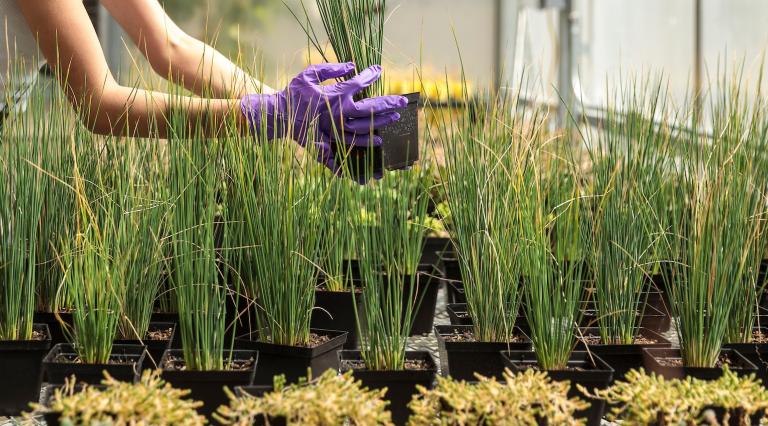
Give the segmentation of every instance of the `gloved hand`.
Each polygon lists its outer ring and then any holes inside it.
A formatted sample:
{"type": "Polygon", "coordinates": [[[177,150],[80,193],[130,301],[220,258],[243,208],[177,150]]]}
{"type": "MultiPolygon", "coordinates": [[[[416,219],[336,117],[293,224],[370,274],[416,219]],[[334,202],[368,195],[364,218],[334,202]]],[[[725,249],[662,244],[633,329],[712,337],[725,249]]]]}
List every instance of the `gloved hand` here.
{"type": "Polygon", "coordinates": [[[370,98],[355,102],[353,97],[380,78],[382,70],[378,65],[370,67],[351,79],[331,85],[323,86],[322,81],[344,77],[354,71],[354,63],[311,65],[291,81],[285,90],[270,95],[247,95],[241,99],[241,109],[254,132],[264,131],[268,139],[290,137],[305,148],[309,142],[315,145],[319,162],[335,172],[339,173],[331,146],[337,142],[358,146],[378,146],[383,142],[379,136],[373,135],[372,131],[397,121],[401,117],[395,110],[407,107],[407,98],[400,96],[386,96],[370,98]]]}

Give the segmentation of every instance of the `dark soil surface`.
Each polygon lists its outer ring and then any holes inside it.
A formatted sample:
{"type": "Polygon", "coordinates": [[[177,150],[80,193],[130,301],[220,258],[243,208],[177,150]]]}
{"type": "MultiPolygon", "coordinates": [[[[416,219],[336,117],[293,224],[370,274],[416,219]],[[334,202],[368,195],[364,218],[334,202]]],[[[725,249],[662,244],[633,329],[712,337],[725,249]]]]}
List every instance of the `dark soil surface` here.
{"type": "MultiPolygon", "coordinates": [[[[118,355],[114,355],[109,358],[107,365],[127,365],[135,363],[139,357],[134,357],[118,355]]],[[[59,354],[54,358],[53,362],[59,363],[85,364],[82,360],[78,355],[74,354],[59,354]]]]}
{"type": "MultiPolygon", "coordinates": [[[[296,347],[314,348],[326,343],[332,339],[332,336],[324,335],[319,335],[315,333],[310,333],[309,339],[310,339],[308,344],[297,344],[296,347]]],[[[271,339],[265,338],[264,343],[271,343],[271,339]]]]}
{"type": "MultiPolygon", "coordinates": [[[[234,360],[223,369],[226,371],[246,371],[253,368],[255,361],[252,357],[246,360],[234,360]]],[[[169,357],[164,365],[164,369],[172,371],[185,371],[187,370],[185,361],[179,357],[169,357]]]]}
{"type": "MultiPolygon", "coordinates": [[[[682,358],[678,357],[664,357],[662,358],[658,358],[656,359],[659,364],[665,367],[683,368],[684,366],[682,358]]],[[[722,368],[727,365],[733,367],[741,367],[737,364],[734,364],[732,360],[726,355],[721,355],[716,364],[714,368],[722,368]]]]}
{"type": "Polygon", "coordinates": [[[167,328],[157,329],[152,329],[147,332],[146,339],[154,341],[166,341],[171,339],[173,332],[172,326],[167,328]]]}
{"type": "Polygon", "coordinates": [[[29,340],[38,341],[42,341],[46,339],[48,337],[46,333],[40,331],[34,330],[33,330],[31,339],[29,340]]]}
{"type": "MultiPolygon", "coordinates": [[[[452,334],[445,334],[441,335],[446,341],[451,342],[479,342],[471,330],[460,331],[455,329],[452,334]]],[[[511,338],[509,342],[504,343],[517,343],[525,341],[524,337],[515,335],[511,338]]]]}
{"type": "MultiPolygon", "coordinates": [[[[417,371],[430,370],[430,364],[423,360],[405,360],[405,370],[417,371]]],[[[367,370],[364,360],[343,360],[342,363],[342,367],[346,369],[359,370],[367,370]]]]}

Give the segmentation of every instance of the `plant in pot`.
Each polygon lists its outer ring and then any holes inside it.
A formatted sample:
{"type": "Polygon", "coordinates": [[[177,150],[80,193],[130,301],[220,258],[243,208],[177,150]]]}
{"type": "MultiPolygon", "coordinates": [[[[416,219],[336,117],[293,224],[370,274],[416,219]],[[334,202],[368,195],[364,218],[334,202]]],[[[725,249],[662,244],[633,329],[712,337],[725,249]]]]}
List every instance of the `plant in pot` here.
{"type": "MultiPolygon", "coordinates": [[[[0,133],[0,139],[14,141],[0,147],[0,242],[0,335],[0,380],[3,384],[0,388],[0,416],[19,415],[30,402],[39,400],[42,373],[41,362],[51,345],[51,337],[47,325],[34,323],[35,299],[39,237],[38,225],[42,216],[44,195],[50,182],[45,173],[33,166],[44,152],[42,144],[37,143],[45,134],[41,127],[30,126],[28,121],[21,118],[22,126],[5,126],[0,133]]],[[[41,105],[29,105],[32,110],[38,112],[41,105]]]]}
{"type": "MultiPolygon", "coordinates": [[[[179,313],[178,333],[181,337],[181,349],[167,349],[160,362],[163,379],[175,387],[190,390],[189,397],[204,403],[197,411],[209,417],[218,406],[227,402],[224,386],[246,386],[252,384],[255,374],[258,353],[252,350],[234,350],[234,338],[227,334],[226,302],[229,291],[223,272],[225,266],[220,263],[221,256],[215,240],[217,213],[220,208],[217,198],[223,180],[223,150],[224,138],[205,140],[203,131],[205,120],[201,119],[193,126],[187,126],[188,120],[182,109],[173,108],[170,123],[172,131],[168,146],[169,152],[168,179],[170,199],[169,226],[171,259],[167,263],[179,313]]],[[[233,123],[228,123],[221,136],[234,134],[233,123]]]]}
{"type": "MultiPolygon", "coordinates": [[[[319,32],[313,27],[312,20],[306,6],[302,1],[301,6],[303,18],[295,11],[289,9],[308,37],[308,41],[317,51],[326,62],[353,62],[359,71],[375,65],[381,65],[385,38],[384,31],[387,7],[387,0],[315,0],[328,41],[333,51],[330,55],[323,46],[327,43],[319,39],[319,32]]],[[[384,142],[381,146],[372,149],[341,144],[334,147],[336,158],[345,162],[352,177],[363,181],[379,174],[384,170],[396,170],[412,166],[419,158],[419,126],[418,109],[419,93],[405,95],[409,101],[408,106],[399,111],[401,117],[398,123],[382,128],[379,132],[384,142]]],[[[361,92],[361,98],[384,95],[385,84],[383,79],[361,92]]]]}
{"type": "Polygon", "coordinates": [[[554,381],[545,373],[529,370],[516,375],[506,369],[501,380],[479,376],[475,383],[439,377],[434,389],[419,388],[420,393],[409,403],[414,414],[409,421],[410,426],[471,425],[490,424],[494,425],[509,424],[532,426],[545,425],[583,425],[582,421],[576,418],[576,412],[587,408],[588,404],[577,397],[568,397],[570,385],[566,382],[554,381]]]}
{"type": "Polygon", "coordinates": [[[692,378],[667,380],[662,376],[646,373],[643,369],[629,371],[623,381],[618,381],[609,388],[595,391],[595,396],[604,399],[614,407],[606,417],[610,421],[631,425],[650,425],[654,426],[711,424],[740,426],[753,424],[758,425],[768,409],[768,392],[755,377],[740,377],[726,367],[721,377],[711,381],[692,378]]]}
{"type": "MultiPolygon", "coordinates": [[[[523,244],[520,251],[524,281],[524,308],[530,329],[530,336],[535,351],[506,351],[502,353],[506,365],[515,372],[522,372],[529,369],[539,369],[546,372],[555,380],[568,380],[571,384],[571,396],[579,394],[576,385],[581,384],[589,389],[606,387],[612,378],[612,369],[596,355],[588,352],[574,351],[585,289],[584,263],[581,252],[588,238],[580,202],[578,185],[558,185],[556,191],[568,191],[564,193],[553,194],[562,199],[570,200],[551,213],[546,210],[543,194],[553,195],[543,188],[545,184],[537,169],[530,167],[521,176],[521,189],[517,198],[517,213],[525,220],[520,220],[523,244]],[[554,253],[567,254],[566,260],[559,260],[554,253]]],[[[592,399],[590,409],[577,414],[585,419],[588,425],[599,425],[604,409],[604,401],[592,399]]],[[[526,155],[541,155],[532,149],[526,155]]]]}
{"type": "Polygon", "coordinates": [[[383,391],[369,391],[356,382],[350,372],[340,376],[334,371],[328,370],[318,378],[285,386],[284,380],[278,377],[274,391],[258,396],[251,395],[243,392],[239,395],[230,394],[230,405],[220,407],[215,418],[223,425],[242,426],[258,425],[317,426],[352,424],[362,426],[392,425],[390,413],[386,409],[386,404],[382,398],[383,391]]]}
{"type": "Polygon", "coordinates": [[[42,415],[48,426],[69,425],[84,425],[107,424],[113,425],[200,426],[206,424],[205,418],[199,415],[196,411],[200,403],[187,400],[188,391],[175,389],[161,379],[158,371],[145,371],[139,382],[133,384],[116,380],[107,375],[100,386],[76,386],[74,381],[69,381],[63,386],[54,390],[49,399],[42,404],[33,404],[32,416],[42,415]]]}
{"type": "Polygon", "coordinates": [[[135,141],[129,144],[111,139],[108,149],[113,153],[108,161],[113,174],[109,197],[102,198],[115,205],[110,212],[114,223],[114,239],[112,276],[123,297],[115,344],[146,345],[147,355],[144,364],[145,368],[157,368],[164,351],[169,348],[176,326],[176,322],[153,322],[151,318],[155,302],[160,288],[165,246],[161,233],[165,225],[166,210],[161,200],[160,172],[156,163],[156,143],[135,141]]]}
{"type": "Polygon", "coordinates": [[[677,179],[685,183],[678,188],[690,188],[691,193],[677,193],[678,197],[691,199],[691,212],[674,217],[670,233],[665,233],[663,241],[678,260],[666,268],[671,310],[676,326],[680,350],[646,349],[649,369],[668,378],[676,378],[690,375],[702,379],[713,379],[722,375],[722,366],[727,363],[734,372],[745,374],[755,371],[755,367],[735,349],[722,349],[729,327],[729,319],[734,314],[736,305],[744,302],[740,293],[743,281],[749,280],[748,272],[756,253],[754,249],[762,228],[762,221],[758,219],[764,209],[764,189],[755,186],[752,171],[757,164],[744,146],[731,140],[742,133],[732,134],[728,129],[732,125],[719,125],[716,120],[714,127],[717,138],[713,141],[700,141],[698,134],[691,134],[690,148],[679,169],[677,179]]]}
{"type": "MultiPolygon", "coordinates": [[[[437,126],[437,134],[431,135],[444,148],[446,164],[441,177],[450,209],[453,231],[452,236],[457,252],[468,314],[471,318],[471,325],[437,325],[435,329],[440,353],[441,371],[457,380],[475,380],[475,374],[501,379],[504,368],[499,352],[503,350],[531,350],[531,341],[516,324],[522,293],[520,286],[521,277],[519,261],[519,216],[510,213],[509,207],[515,205],[518,189],[518,172],[529,165],[518,156],[531,134],[519,134],[521,114],[513,113],[517,99],[499,99],[488,105],[476,105],[457,119],[447,118],[437,126]]],[[[528,127],[530,132],[537,132],[542,128],[534,124],[528,127]]],[[[456,306],[451,305],[452,315],[457,315],[456,306]]]]}
{"type": "Polygon", "coordinates": [[[596,323],[587,325],[581,332],[590,351],[598,355],[614,369],[614,380],[619,380],[631,369],[642,365],[644,348],[668,348],[672,345],[662,335],[641,326],[644,316],[651,308],[646,306],[648,295],[647,277],[653,264],[661,234],[656,207],[663,173],[669,157],[665,151],[667,130],[646,118],[655,116],[664,106],[663,94],[657,88],[647,93],[633,86],[615,104],[622,104],[622,118],[618,117],[617,107],[609,106],[600,131],[585,137],[592,166],[591,174],[593,199],[590,263],[594,281],[594,305],[596,309],[596,323]]]}
{"type": "Polygon", "coordinates": [[[272,384],[274,375],[285,375],[288,382],[294,382],[306,375],[308,366],[317,376],[327,369],[337,370],[338,366],[337,352],[346,342],[346,331],[311,329],[311,320],[318,277],[318,266],[313,262],[320,257],[323,241],[327,236],[322,234],[326,221],[326,212],[322,209],[331,191],[320,183],[321,174],[328,172],[323,167],[309,162],[303,164],[297,163],[295,145],[282,141],[260,142],[255,145],[252,140],[235,139],[230,150],[233,184],[229,218],[240,242],[235,254],[235,266],[248,296],[255,301],[249,309],[255,320],[255,326],[248,333],[237,338],[237,346],[259,351],[260,362],[254,383],[261,385],[272,384]]]}
{"type": "Polygon", "coordinates": [[[430,387],[436,374],[436,365],[431,355],[425,351],[407,351],[406,347],[419,301],[417,295],[419,275],[413,275],[421,254],[424,231],[418,220],[426,208],[425,191],[416,182],[421,182],[417,168],[405,171],[387,173],[382,180],[371,184],[378,186],[377,190],[358,191],[360,205],[365,209],[378,226],[365,226],[367,222],[359,224],[358,243],[359,264],[363,282],[361,306],[356,309],[365,313],[358,321],[361,350],[339,352],[341,372],[352,370],[353,376],[365,386],[372,389],[388,388],[385,397],[390,403],[394,424],[404,425],[408,417],[407,403],[416,392],[416,385],[430,387]],[[401,179],[412,183],[396,182],[401,179]]]}
{"type": "Polygon", "coordinates": [[[356,349],[358,344],[356,325],[357,319],[354,308],[355,298],[358,304],[361,296],[359,277],[353,269],[353,261],[356,260],[355,239],[357,233],[355,215],[360,208],[354,204],[357,183],[347,179],[340,179],[330,174],[325,174],[321,179],[327,192],[326,205],[323,209],[325,213],[325,235],[321,242],[319,260],[321,270],[315,294],[314,310],[312,309],[311,328],[319,329],[347,331],[347,339],[344,345],[344,349],[356,349]]]}
{"type": "MultiPolygon", "coordinates": [[[[114,379],[132,382],[138,378],[145,354],[145,347],[141,345],[115,345],[114,341],[121,314],[124,288],[118,281],[120,277],[119,269],[123,267],[120,249],[121,241],[131,237],[119,232],[122,209],[110,199],[108,168],[99,169],[96,181],[87,181],[79,173],[79,160],[75,158],[74,185],[70,188],[76,196],[77,213],[75,234],[69,239],[62,241],[61,263],[64,273],[61,289],[71,310],[73,325],[61,324],[68,343],[55,344],[43,361],[48,381],[55,384],[62,384],[69,376],[74,375],[80,383],[98,383],[106,370],[114,379]]],[[[54,312],[58,311],[63,301],[57,300],[54,312]]]]}

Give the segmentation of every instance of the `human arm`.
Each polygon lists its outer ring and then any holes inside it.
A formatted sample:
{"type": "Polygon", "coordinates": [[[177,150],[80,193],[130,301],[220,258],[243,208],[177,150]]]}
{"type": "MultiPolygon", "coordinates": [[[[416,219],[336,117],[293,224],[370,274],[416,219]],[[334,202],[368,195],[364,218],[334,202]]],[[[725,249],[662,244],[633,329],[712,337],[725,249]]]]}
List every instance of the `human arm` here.
{"type": "Polygon", "coordinates": [[[239,97],[253,93],[274,93],[274,90],[253,78],[214,48],[190,36],[178,27],[167,14],[157,0],[102,0],[101,2],[126,32],[159,75],[178,83],[197,95],[220,98],[239,97]]]}
{"type": "Polygon", "coordinates": [[[223,123],[227,120],[237,120],[245,130],[245,121],[240,111],[240,99],[206,99],[178,96],[172,97],[164,93],[133,88],[118,84],[108,67],[96,34],[81,0],[16,0],[32,32],[37,38],[40,50],[52,68],[63,90],[85,124],[93,132],[101,134],[127,134],[138,137],[166,137],[168,112],[172,102],[183,106],[191,125],[195,127],[199,123],[213,135],[217,133],[219,127],[210,123],[223,123]]]}

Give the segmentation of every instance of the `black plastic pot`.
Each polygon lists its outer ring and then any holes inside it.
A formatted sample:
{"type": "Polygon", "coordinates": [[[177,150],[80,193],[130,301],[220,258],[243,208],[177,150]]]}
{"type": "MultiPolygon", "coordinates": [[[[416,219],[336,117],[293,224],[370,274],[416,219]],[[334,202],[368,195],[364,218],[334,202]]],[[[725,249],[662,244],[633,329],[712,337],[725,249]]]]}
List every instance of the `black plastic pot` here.
{"type": "Polygon", "coordinates": [[[138,380],[146,354],[145,346],[139,345],[114,345],[109,364],[91,364],[77,363],[58,360],[59,356],[75,357],[76,353],[71,344],[64,343],[55,345],[43,359],[43,365],[48,382],[52,384],[64,384],[66,379],[74,375],[79,383],[98,384],[104,379],[105,371],[116,380],[128,382],[134,382],[138,380]]]}
{"type": "Polygon", "coordinates": [[[33,330],[46,338],[39,340],[26,340],[0,341],[0,392],[0,416],[13,416],[18,415],[29,408],[29,402],[39,402],[42,374],[42,360],[51,348],[50,333],[47,324],[33,324],[33,330]]]}
{"type": "Polygon", "coordinates": [[[472,319],[467,311],[467,307],[465,303],[459,304],[447,304],[446,308],[449,318],[451,325],[473,325],[472,319]]]}
{"type": "Polygon", "coordinates": [[[460,268],[460,263],[458,259],[455,255],[455,253],[448,253],[444,252],[441,256],[440,261],[443,273],[446,279],[461,282],[462,280],[462,276],[460,268]]]}
{"type": "MultiPolygon", "coordinates": [[[[650,348],[671,348],[671,343],[661,335],[651,330],[644,328],[639,328],[637,335],[656,342],[657,343],[632,344],[628,345],[618,344],[591,344],[587,345],[589,351],[595,354],[608,364],[614,370],[613,381],[623,380],[629,370],[644,367],[643,358],[643,349],[650,348]]],[[[594,336],[600,336],[598,327],[581,328],[581,335],[585,337],[594,336]]],[[[577,346],[576,350],[585,350],[585,346],[582,341],[577,346]]]]}
{"type": "MultiPolygon", "coordinates": [[[[149,320],[153,323],[172,323],[179,324],[179,317],[178,313],[153,312],[149,320]]],[[[181,349],[181,333],[175,333],[169,347],[171,349],[181,349]]]]}
{"type": "Polygon", "coordinates": [[[532,344],[530,339],[523,331],[516,327],[514,333],[520,341],[510,343],[490,342],[453,341],[447,338],[453,335],[472,334],[472,326],[439,325],[434,327],[437,338],[441,371],[442,375],[451,377],[457,380],[476,381],[475,373],[487,377],[494,377],[502,381],[503,377],[504,366],[499,352],[506,350],[519,350],[526,351],[532,349],[532,344]]]}
{"type": "Polygon", "coordinates": [[[343,331],[329,330],[312,330],[314,334],[330,336],[330,340],[314,348],[279,345],[259,341],[256,334],[245,335],[237,338],[236,345],[238,349],[243,349],[259,351],[259,364],[253,384],[260,385],[272,385],[275,375],[285,375],[286,383],[297,383],[301,377],[307,377],[307,368],[311,369],[313,377],[318,377],[328,369],[338,370],[338,359],[336,352],[341,350],[346,340],[347,333],[343,331]]]}
{"type": "Polygon", "coordinates": [[[373,390],[388,389],[384,397],[388,401],[394,424],[399,426],[405,425],[411,413],[408,405],[412,398],[417,392],[416,386],[420,385],[428,389],[432,388],[437,371],[436,363],[430,353],[426,351],[406,351],[406,360],[419,360],[427,363],[428,368],[424,370],[413,370],[381,371],[353,368],[350,362],[358,364],[364,361],[360,351],[349,351],[345,350],[339,352],[339,364],[341,373],[351,370],[354,378],[362,382],[363,386],[373,390]]]}
{"type": "Polygon", "coordinates": [[[359,182],[364,182],[372,178],[381,176],[384,170],[398,170],[406,168],[414,164],[419,158],[419,122],[418,105],[420,97],[420,93],[404,94],[409,102],[406,107],[397,111],[401,116],[398,121],[376,131],[383,141],[379,147],[358,147],[340,142],[331,146],[337,164],[345,164],[353,177],[359,182]]]}
{"type": "Polygon", "coordinates": [[[356,306],[358,310],[362,309],[361,292],[336,292],[319,289],[315,291],[315,306],[312,312],[311,325],[312,329],[347,331],[347,338],[343,347],[346,349],[354,349],[358,346],[356,306]]]}
{"type": "MultiPolygon", "coordinates": [[[[673,366],[663,365],[662,360],[667,359],[682,359],[680,349],[651,349],[643,349],[644,363],[648,371],[653,372],[668,379],[680,379],[688,376],[703,380],[715,380],[722,376],[724,370],[718,367],[710,368],[701,367],[673,366]]],[[[757,372],[757,367],[737,351],[733,349],[721,349],[721,356],[727,356],[730,361],[729,368],[738,375],[743,376],[757,372]]]]}
{"type": "MultiPolygon", "coordinates": [[[[768,343],[730,343],[722,345],[725,348],[735,350],[757,367],[757,376],[763,383],[763,385],[768,387],[768,343]]],[[[758,329],[764,334],[768,333],[768,327],[762,327],[758,329]]]]}
{"type": "MultiPolygon", "coordinates": [[[[47,312],[35,312],[33,322],[36,324],[43,324],[47,325],[50,333],[51,341],[51,346],[54,346],[60,343],[67,343],[66,337],[64,333],[62,325],[56,317],[55,313],[47,312]]],[[[72,322],[72,314],[69,312],[63,312],[58,314],[65,323],[71,326],[72,322]]]]}
{"type": "Polygon", "coordinates": [[[434,276],[436,269],[430,265],[419,265],[421,271],[415,275],[416,279],[414,283],[413,276],[407,276],[404,288],[403,297],[403,301],[404,305],[408,303],[409,294],[412,290],[415,298],[413,301],[415,309],[410,336],[423,335],[431,333],[433,327],[439,287],[439,279],[434,276]],[[428,273],[425,269],[429,269],[428,273]],[[416,287],[412,289],[415,284],[416,287]]]}
{"type": "MultiPolygon", "coordinates": [[[[585,418],[588,426],[599,426],[605,410],[605,400],[586,398],[578,389],[576,385],[581,385],[591,392],[597,389],[604,389],[612,382],[613,371],[609,365],[598,356],[584,351],[573,351],[567,366],[572,369],[562,370],[546,370],[547,374],[554,380],[563,381],[569,381],[571,386],[567,396],[572,397],[577,396],[588,401],[591,405],[589,408],[576,414],[579,418],[585,418]]],[[[535,353],[531,351],[503,351],[501,355],[505,365],[514,372],[519,373],[531,368],[536,368],[538,364],[535,353]]]]}
{"type": "MultiPolygon", "coordinates": [[[[643,311],[639,326],[660,333],[667,332],[671,326],[671,317],[658,309],[652,305],[647,305],[643,311]]],[[[594,327],[598,326],[598,314],[594,302],[591,301],[586,303],[586,307],[582,311],[582,320],[580,325],[583,327],[594,327]]]]}
{"type": "Polygon", "coordinates": [[[452,244],[450,238],[440,237],[426,237],[424,240],[422,256],[419,263],[422,264],[432,265],[437,267],[440,263],[440,255],[452,244]]]}
{"type": "Polygon", "coordinates": [[[447,295],[447,299],[448,303],[453,304],[466,304],[466,297],[464,289],[463,282],[449,279],[443,279],[446,285],[447,295]]]}
{"type": "Polygon", "coordinates": [[[149,370],[158,368],[161,359],[166,349],[171,349],[171,343],[174,339],[177,324],[173,322],[151,322],[149,325],[147,338],[140,340],[115,340],[114,343],[120,345],[142,345],[146,346],[147,352],[143,365],[143,370],[149,370]],[[155,331],[171,329],[171,331],[168,339],[158,340],[149,339],[149,334],[155,331]]]}
{"type": "MultiPolygon", "coordinates": [[[[168,368],[170,358],[183,359],[183,350],[172,349],[166,351],[161,359],[162,378],[176,388],[191,390],[188,399],[202,402],[203,406],[198,408],[198,412],[209,419],[219,406],[228,403],[228,398],[224,391],[224,387],[248,386],[253,383],[257,367],[260,362],[258,351],[246,350],[235,350],[231,352],[232,359],[236,361],[244,361],[253,360],[252,368],[241,370],[197,371],[173,369],[168,368]]],[[[229,358],[230,353],[226,353],[224,357],[229,358]]]]}

